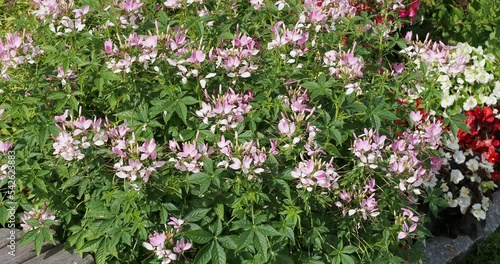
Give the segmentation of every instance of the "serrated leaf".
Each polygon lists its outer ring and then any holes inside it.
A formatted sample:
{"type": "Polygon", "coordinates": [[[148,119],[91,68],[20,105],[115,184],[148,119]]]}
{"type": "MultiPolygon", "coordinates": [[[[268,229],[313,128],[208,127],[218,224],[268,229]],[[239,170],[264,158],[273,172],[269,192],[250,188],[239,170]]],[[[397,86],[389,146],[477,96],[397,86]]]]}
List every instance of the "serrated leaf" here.
{"type": "Polygon", "coordinates": [[[212,248],[212,263],[215,264],[225,264],[226,262],[226,254],[224,248],[218,243],[214,241],[212,248]]]}
{"type": "Polygon", "coordinates": [[[269,225],[259,225],[261,226],[257,226],[257,230],[258,230],[267,236],[282,236],[276,229],[269,225]]]}
{"type": "Polygon", "coordinates": [[[313,90],[321,88],[319,87],[321,86],[317,83],[313,82],[307,82],[300,85],[304,88],[312,91],[313,90]]]}
{"type": "Polygon", "coordinates": [[[46,194],[48,191],[44,181],[42,179],[38,178],[34,178],[33,182],[37,188],[45,192],[46,194]]]}
{"type": "Polygon", "coordinates": [[[98,248],[103,238],[97,238],[86,242],[80,249],[79,251],[82,252],[95,252],[98,248]]]}
{"type": "Polygon", "coordinates": [[[342,144],[342,138],[341,134],[339,130],[333,127],[330,127],[329,131],[333,138],[336,142],[338,145],[342,144]]]}
{"type": "Polygon", "coordinates": [[[357,251],[358,249],[358,248],[354,246],[349,245],[347,246],[343,248],[342,248],[341,252],[345,254],[351,254],[357,251]]]}
{"type": "Polygon", "coordinates": [[[238,237],[238,244],[241,245],[237,248],[239,249],[242,249],[246,247],[247,245],[251,243],[254,237],[254,231],[252,230],[248,230],[244,232],[238,237]]]}
{"type": "Polygon", "coordinates": [[[208,263],[211,259],[212,258],[212,254],[211,247],[212,249],[212,244],[207,244],[199,251],[198,251],[194,260],[194,264],[204,264],[208,263]]]}
{"type": "Polygon", "coordinates": [[[268,241],[267,236],[263,233],[259,231],[256,231],[254,237],[254,245],[260,254],[262,254],[267,260],[267,253],[269,245],[268,246],[268,241]]]}
{"type": "Polygon", "coordinates": [[[223,236],[218,238],[218,242],[225,248],[233,250],[236,250],[238,247],[238,245],[236,241],[237,236],[223,236]]]}
{"type": "Polygon", "coordinates": [[[290,188],[289,184],[284,180],[282,179],[274,179],[274,182],[281,187],[281,191],[284,196],[289,199],[291,199],[291,195],[290,188]]]}
{"type": "Polygon", "coordinates": [[[105,245],[100,245],[97,250],[95,254],[96,258],[96,264],[105,264],[106,262],[106,258],[108,253],[106,249],[105,245]]]}
{"type": "Polygon", "coordinates": [[[399,118],[393,113],[387,110],[382,109],[377,111],[376,110],[376,115],[377,115],[382,118],[388,120],[398,120],[399,118]]]}
{"type": "Polygon", "coordinates": [[[203,161],[203,166],[206,172],[211,173],[209,174],[213,174],[214,173],[213,168],[213,163],[212,159],[211,159],[207,157],[203,161]]]}
{"type": "Polygon", "coordinates": [[[345,254],[340,254],[341,259],[341,263],[346,264],[355,264],[355,263],[354,259],[350,256],[345,254]]]}
{"type": "Polygon", "coordinates": [[[214,210],[216,214],[219,218],[219,219],[224,220],[224,204],[217,204],[216,208],[214,210]]]}
{"type": "Polygon", "coordinates": [[[39,232],[40,231],[36,229],[34,230],[28,231],[28,232],[24,234],[19,243],[18,246],[22,246],[31,242],[34,241],[36,236],[39,232]]]}
{"type": "Polygon", "coordinates": [[[201,184],[205,181],[211,177],[209,174],[203,172],[199,172],[187,176],[186,179],[189,182],[197,184],[201,184]]]}
{"type": "Polygon", "coordinates": [[[106,70],[100,72],[101,77],[105,80],[109,80],[114,81],[121,80],[122,78],[121,76],[110,71],[106,70]]]}
{"type": "Polygon", "coordinates": [[[219,36],[225,39],[231,40],[234,39],[234,35],[232,33],[228,32],[224,32],[219,36]]]}
{"type": "Polygon", "coordinates": [[[192,230],[184,232],[184,234],[187,238],[196,243],[203,244],[207,243],[213,239],[213,235],[209,232],[201,229],[197,230],[192,230]]]}
{"type": "Polygon", "coordinates": [[[199,100],[198,100],[191,96],[188,96],[181,98],[179,101],[186,105],[191,105],[199,103],[199,100]]]}
{"type": "Polygon", "coordinates": [[[73,186],[79,182],[82,178],[82,176],[70,176],[70,178],[63,183],[61,187],[61,189],[66,189],[72,186],[73,186]]]}
{"type": "Polygon", "coordinates": [[[183,122],[187,125],[187,109],[186,105],[178,102],[178,103],[175,104],[174,110],[177,115],[181,118],[183,122]]]}
{"type": "Polygon", "coordinates": [[[188,213],[184,218],[185,221],[188,222],[195,222],[201,220],[204,216],[205,218],[206,214],[211,210],[208,208],[204,209],[195,209],[188,213]]]}
{"type": "Polygon", "coordinates": [[[34,246],[37,257],[38,256],[40,255],[44,240],[43,235],[39,231],[35,237],[34,242],[34,246]]]}

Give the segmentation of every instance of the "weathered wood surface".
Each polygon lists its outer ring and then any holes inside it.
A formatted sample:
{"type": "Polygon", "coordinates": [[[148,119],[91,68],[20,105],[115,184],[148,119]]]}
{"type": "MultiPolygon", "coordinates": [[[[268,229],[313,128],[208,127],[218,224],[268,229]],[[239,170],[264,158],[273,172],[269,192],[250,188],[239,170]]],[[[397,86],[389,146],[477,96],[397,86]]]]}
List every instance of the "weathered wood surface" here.
{"type": "Polygon", "coordinates": [[[35,252],[33,243],[28,244],[20,247],[18,245],[23,233],[21,230],[14,229],[12,233],[10,229],[4,229],[0,229],[0,264],[18,264],[22,263],[27,264],[94,264],[94,258],[90,255],[86,255],[82,259],[76,251],[71,249],[69,250],[65,249],[62,244],[53,245],[48,243],[43,245],[40,256],[37,257],[35,252]]]}

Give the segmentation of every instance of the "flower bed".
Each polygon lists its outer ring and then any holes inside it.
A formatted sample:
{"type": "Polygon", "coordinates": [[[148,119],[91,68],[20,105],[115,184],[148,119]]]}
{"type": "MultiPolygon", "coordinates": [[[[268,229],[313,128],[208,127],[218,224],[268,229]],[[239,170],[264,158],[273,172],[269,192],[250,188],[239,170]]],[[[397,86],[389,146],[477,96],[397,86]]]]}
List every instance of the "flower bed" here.
{"type": "Polygon", "coordinates": [[[7,7],[24,13],[23,18],[8,20],[0,36],[1,96],[0,109],[0,188],[9,192],[0,205],[2,225],[20,225],[27,231],[20,244],[34,242],[38,253],[44,241],[63,240],[81,252],[93,252],[97,263],[145,262],[150,263],[273,263],[279,261],[309,263],[334,263],[419,261],[424,256],[420,248],[435,226],[445,225],[448,236],[468,232],[477,223],[485,220],[498,178],[498,100],[500,96],[499,70],[495,66],[496,57],[487,49],[463,43],[448,45],[428,35],[413,34],[411,29],[417,27],[419,1],[318,1],[233,1],[169,0],[162,2],[134,0],[116,1],[35,1],[27,6],[7,7]],[[458,222],[446,221],[450,216],[458,222]]]}

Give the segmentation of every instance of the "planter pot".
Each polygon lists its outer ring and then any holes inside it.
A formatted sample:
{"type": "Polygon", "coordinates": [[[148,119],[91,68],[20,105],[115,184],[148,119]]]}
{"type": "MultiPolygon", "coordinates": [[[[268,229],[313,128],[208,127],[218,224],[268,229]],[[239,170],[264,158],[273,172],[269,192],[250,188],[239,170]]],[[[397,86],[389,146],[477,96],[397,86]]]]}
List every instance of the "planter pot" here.
{"type": "Polygon", "coordinates": [[[500,225],[500,191],[496,191],[493,195],[493,199],[488,210],[485,222],[483,225],[479,224],[476,225],[476,230],[475,235],[471,236],[459,235],[455,238],[452,238],[439,236],[431,238],[426,241],[427,246],[424,250],[426,260],[423,262],[426,264],[433,264],[456,263],[465,257],[474,247],[476,243],[477,243],[496,230],[500,225]]]}

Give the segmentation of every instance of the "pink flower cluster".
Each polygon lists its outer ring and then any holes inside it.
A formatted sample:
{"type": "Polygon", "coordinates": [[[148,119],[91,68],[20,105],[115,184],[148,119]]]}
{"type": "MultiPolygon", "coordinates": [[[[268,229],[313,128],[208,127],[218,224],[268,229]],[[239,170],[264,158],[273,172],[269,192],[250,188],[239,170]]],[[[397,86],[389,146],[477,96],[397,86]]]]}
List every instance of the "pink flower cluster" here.
{"type": "Polygon", "coordinates": [[[341,78],[345,80],[352,80],[356,78],[361,78],[363,75],[362,68],[363,70],[364,64],[361,58],[354,56],[354,51],[356,46],[356,42],[349,51],[345,52],[341,50],[338,52],[334,50],[331,50],[325,53],[323,60],[324,66],[329,68],[329,74],[334,75],[338,78],[341,78]]]}
{"type": "Polygon", "coordinates": [[[253,60],[252,57],[256,56],[259,52],[259,50],[255,48],[256,43],[252,38],[247,36],[246,34],[238,33],[231,42],[232,46],[229,48],[225,47],[217,48],[212,48],[209,53],[209,59],[215,62],[217,68],[224,68],[227,72],[227,77],[238,77],[247,78],[251,76],[251,73],[257,70],[258,66],[253,64],[253,60]]]}
{"type": "Polygon", "coordinates": [[[203,4],[203,0],[166,0],[164,3],[164,5],[168,8],[172,9],[176,9],[180,8],[184,6],[189,6],[194,3],[196,3],[203,4]]]}
{"type": "Polygon", "coordinates": [[[369,130],[365,128],[363,134],[359,135],[354,135],[355,140],[352,149],[353,153],[359,160],[358,166],[367,166],[373,169],[378,168],[378,163],[383,160],[382,153],[385,147],[385,141],[387,137],[383,135],[381,137],[377,131],[369,130]]]}
{"type": "Polygon", "coordinates": [[[442,123],[431,119],[430,115],[424,118],[420,112],[412,112],[410,115],[413,125],[394,139],[392,143],[385,144],[386,136],[379,136],[378,132],[369,131],[365,129],[365,134],[358,136],[355,135],[355,141],[352,150],[354,155],[361,160],[357,166],[366,166],[374,169],[379,168],[387,172],[387,176],[398,178],[400,181],[398,187],[402,192],[406,192],[410,198],[417,198],[414,196],[422,194],[421,186],[434,187],[437,180],[436,176],[442,164],[441,157],[433,155],[430,151],[438,149],[441,145],[442,127],[442,123]],[[431,166],[426,166],[428,162],[431,166]]]}
{"type": "Polygon", "coordinates": [[[115,159],[119,158],[118,162],[114,164],[115,173],[118,178],[125,178],[134,181],[139,177],[147,183],[152,172],[155,172],[157,168],[161,167],[166,163],[163,161],[157,161],[157,153],[156,144],[154,139],[144,141],[142,145],[135,141],[135,134],[128,129],[126,121],[123,125],[116,127],[110,126],[108,119],[105,120],[104,128],[101,127],[102,119],[97,119],[91,120],[81,116],[74,120],[72,118],[68,121],[68,109],[63,115],[55,117],[56,125],[60,132],[57,137],[52,135],[54,141],[53,146],[55,150],[54,155],[63,157],[66,161],[80,160],[85,157],[81,150],[93,146],[97,148],[105,147],[109,147],[114,155],[115,159]]]}
{"type": "Polygon", "coordinates": [[[89,11],[89,6],[85,6],[80,9],[73,9],[74,5],[74,1],[54,0],[34,0],[32,4],[36,9],[32,13],[40,19],[44,21],[48,21],[50,30],[54,32],[58,37],[64,33],[77,32],[82,31],[85,27],[85,16],[89,11]],[[74,14],[74,19],[70,18],[73,12],[74,14]]]}
{"type": "MultiPolygon", "coordinates": [[[[356,7],[352,5],[348,0],[338,0],[334,1],[328,0],[325,1],[321,0],[304,0],[304,14],[311,23],[316,24],[324,24],[329,27],[327,24],[335,23],[339,18],[346,17],[351,17],[355,15],[356,11],[356,7]]],[[[319,31],[319,27],[318,29],[315,31],[319,31]]]]}
{"type": "Polygon", "coordinates": [[[310,192],[316,186],[329,190],[340,188],[337,182],[339,178],[339,176],[333,166],[333,158],[328,162],[322,162],[321,159],[312,159],[305,161],[300,162],[298,167],[295,168],[291,173],[292,177],[298,180],[297,188],[299,189],[303,188],[310,192]]]}
{"type": "Polygon", "coordinates": [[[405,39],[409,46],[406,48],[399,52],[407,55],[412,59],[426,63],[428,67],[437,68],[437,71],[451,76],[455,76],[465,70],[468,59],[462,54],[457,54],[457,56],[451,56],[450,52],[457,47],[447,45],[440,41],[439,42],[435,42],[429,39],[429,33],[423,42],[422,42],[417,39],[413,41],[413,34],[411,31],[406,34],[405,39]]]}
{"type": "MultiPolygon", "coordinates": [[[[292,139],[292,144],[295,145],[302,141],[304,142],[304,148],[308,156],[312,157],[320,154],[324,154],[324,152],[319,146],[315,139],[318,132],[321,130],[309,122],[305,123],[305,130],[301,130],[300,127],[304,125],[304,123],[310,119],[315,112],[315,107],[311,108],[308,106],[309,98],[307,94],[307,90],[297,89],[288,89],[288,96],[282,95],[280,97],[283,101],[284,106],[288,107],[291,111],[291,113],[281,112],[282,118],[278,124],[278,129],[280,133],[288,138],[292,139]],[[301,133],[306,132],[307,138],[301,133]]],[[[282,146],[282,148],[287,148],[291,146],[288,144],[282,146]]]]}
{"type": "Polygon", "coordinates": [[[28,231],[40,228],[40,227],[44,226],[44,222],[47,220],[53,220],[56,222],[53,224],[58,225],[60,223],[51,212],[49,208],[48,209],[46,203],[44,203],[44,207],[43,210],[42,210],[35,208],[29,211],[25,211],[22,217],[21,218],[21,224],[20,224],[23,230],[27,232],[28,231]],[[34,226],[27,223],[27,221],[33,219],[38,220],[39,224],[39,225],[34,226]]]}
{"type": "Polygon", "coordinates": [[[171,162],[175,162],[175,168],[181,171],[186,172],[184,171],[196,173],[201,171],[203,166],[203,158],[206,157],[213,153],[213,148],[204,143],[198,143],[196,139],[192,142],[182,142],[182,149],[179,144],[176,140],[169,140],[169,146],[170,150],[176,154],[176,157],[169,160],[171,162]]]}
{"type": "Polygon", "coordinates": [[[109,38],[104,44],[104,50],[110,59],[110,60],[106,62],[108,69],[112,70],[115,73],[123,72],[128,73],[131,71],[131,67],[135,61],[143,64],[145,70],[148,68],[149,64],[155,62],[158,54],[157,45],[158,37],[154,35],[145,36],[135,33],[130,34],[128,38],[125,38],[123,45],[120,43],[120,50],[109,38]],[[129,51],[134,48],[138,56],[132,55],[125,51],[125,50],[129,51]],[[114,58],[116,57],[123,57],[120,59],[114,58]]]}
{"type": "Polygon", "coordinates": [[[174,240],[174,235],[180,231],[181,225],[185,222],[181,219],[178,219],[174,217],[170,217],[171,221],[167,223],[169,226],[173,226],[173,228],[169,228],[165,231],[161,233],[156,232],[149,236],[148,242],[143,242],[143,246],[147,249],[154,252],[158,259],[162,261],[161,264],[167,264],[178,260],[179,255],[183,255],[185,251],[186,251],[192,248],[192,243],[187,242],[184,238],[178,240],[174,240]]]}
{"type": "Polygon", "coordinates": [[[250,103],[253,99],[253,93],[251,90],[244,94],[243,93],[237,94],[231,88],[229,91],[221,95],[217,96],[213,95],[212,97],[209,96],[207,91],[205,91],[205,100],[208,102],[202,102],[202,108],[196,111],[197,116],[203,119],[203,123],[209,124],[209,120],[215,120],[215,124],[210,129],[213,134],[217,128],[218,129],[223,132],[236,128],[239,123],[243,122],[245,115],[249,113],[252,107],[250,103]]]}
{"type": "Polygon", "coordinates": [[[53,21],[62,15],[70,15],[72,9],[74,5],[74,1],[72,0],[68,1],[64,0],[33,0],[32,5],[37,9],[31,13],[35,15],[35,16],[44,21],[48,21],[52,22],[53,21]]]}
{"type": "Polygon", "coordinates": [[[298,22],[292,30],[288,29],[287,28],[283,21],[278,21],[274,26],[270,28],[273,34],[273,40],[268,43],[268,50],[276,49],[283,46],[289,45],[293,47],[299,47],[302,51],[306,50],[305,44],[309,38],[309,32],[303,33],[302,28],[298,22]]]}
{"type": "Polygon", "coordinates": [[[415,215],[412,211],[406,208],[401,208],[403,212],[400,216],[396,218],[395,223],[397,225],[401,225],[402,230],[398,233],[398,239],[404,239],[408,237],[416,230],[418,221],[419,221],[419,217],[415,215]]]}
{"type": "Polygon", "coordinates": [[[69,69],[66,71],[64,71],[63,67],[59,66],[57,70],[58,73],[56,77],[61,80],[61,83],[64,87],[69,79],[74,79],[78,76],[70,69],[69,69]]]}
{"type": "Polygon", "coordinates": [[[367,184],[362,189],[356,187],[358,186],[353,186],[352,191],[344,190],[339,193],[340,200],[334,203],[336,206],[341,209],[344,216],[348,216],[359,215],[366,221],[369,217],[377,217],[380,213],[377,208],[378,204],[375,198],[376,190],[376,184],[375,179],[369,179],[367,184]]]}
{"type": "Polygon", "coordinates": [[[24,31],[21,37],[18,32],[12,33],[6,33],[5,38],[5,43],[1,37],[0,40],[0,76],[5,79],[10,80],[10,76],[6,73],[9,68],[15,68],[20,65],[27,63],[33,64],[35,62],[34,59],[37,55],[43,54],[43,50],[38,47],[33,46],[33,41],[31,35],[27,34],[24,31]]]}
{"type": "Polygon", "coordinates": [[[217,145],[221,153],[228,158],[218,163],[216,167],[222,167],[226,168],[228,167],[236,171],[240,171],[247,176],[248,179],[254,179],[261,180],[256,176],[266,170],[261,167],[267,159],[267,156],[265,148],[258,149],[255,142],[252,140],[240,144],[237,139],[237,133],[235,137],[236,138],[235,143],[227,140],[226,141],[223,135],[217,145]]]}

